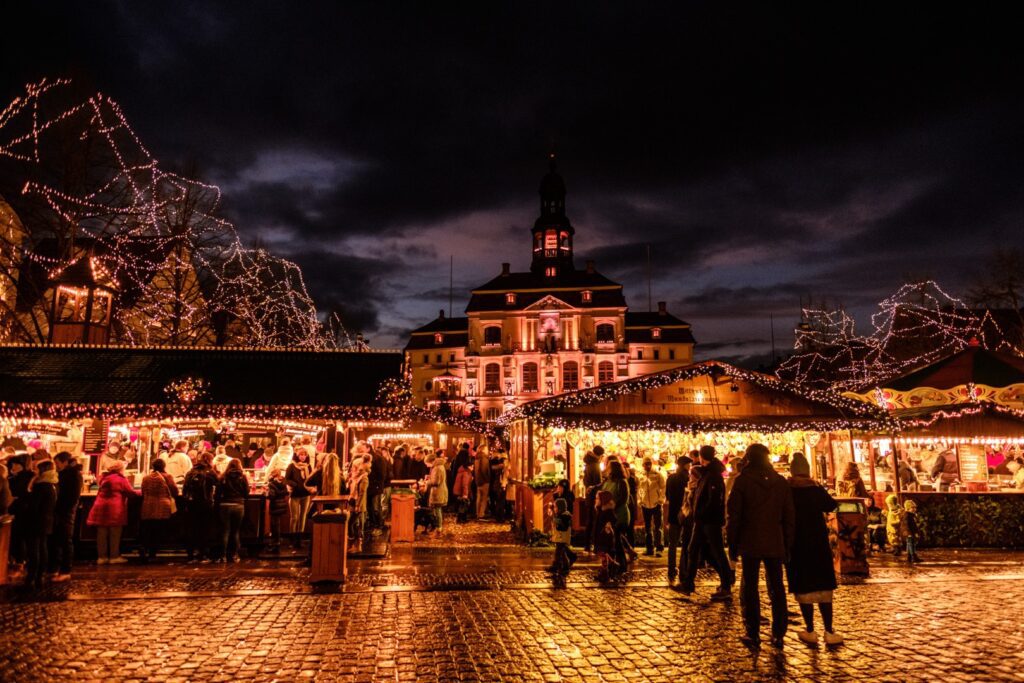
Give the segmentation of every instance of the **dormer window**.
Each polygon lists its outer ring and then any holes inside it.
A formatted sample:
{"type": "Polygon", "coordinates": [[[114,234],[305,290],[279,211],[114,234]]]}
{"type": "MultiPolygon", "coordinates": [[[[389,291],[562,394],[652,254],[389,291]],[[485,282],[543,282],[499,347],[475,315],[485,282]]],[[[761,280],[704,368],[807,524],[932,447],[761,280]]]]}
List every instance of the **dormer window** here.
{"type": "Polygon", "coordinates": [[[546,277],[555,277],[557,274],[557,268],[553,266],[549,266],[545,268],[545,273],[546,277]]]}
{"type": "Polygon", "coordinates": [[[507,305],[515,305],[517,298],[516,293],[510,292],[505,294],[505,300],[507,305]]]}
{"type": "Polygon", "coordinates": [[[444,334],[439,332],[434,334],[434,343],[438,345],[443,343],[444,341],[444,334]]]}
{"type": "Polygon", "coordinates": [[[592,303],[592,291],[588,290],[582,291],[582,301],[585,303],[592,303]]]}
{"type": "Polygon", "coordinates": [[[651,333],[653,339],[660,339],[662,330],[661,331],[661,328],[654,327],[656,328],[652,328],[651,333]]]}

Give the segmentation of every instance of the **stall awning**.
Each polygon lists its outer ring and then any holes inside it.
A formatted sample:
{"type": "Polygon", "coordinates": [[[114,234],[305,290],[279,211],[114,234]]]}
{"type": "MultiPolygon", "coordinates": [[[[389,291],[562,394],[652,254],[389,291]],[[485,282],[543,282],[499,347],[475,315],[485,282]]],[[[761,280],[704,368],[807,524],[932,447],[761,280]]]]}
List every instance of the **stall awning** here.
{"type": "Polygon", "coordinates": [[[0,417],[68,419],[78,417],[216,417],[308,419],[388,418],[394,411],[379,404],[377,393],[382,382],[399,376],[403,357],[400,352],[279,350],[206,347],[27,346],[0,346],[0,417]]]}
{"type": "Polygon", "coordinates": [[[942,437],[967,438],[983,436],[988,437],[1019,437],[1024,435],[1024,411],[986,402],[985,403],[932,406],[895,410],[891,413],[899,422],[901,435],[908,438],[919,437],[942,437]]]}

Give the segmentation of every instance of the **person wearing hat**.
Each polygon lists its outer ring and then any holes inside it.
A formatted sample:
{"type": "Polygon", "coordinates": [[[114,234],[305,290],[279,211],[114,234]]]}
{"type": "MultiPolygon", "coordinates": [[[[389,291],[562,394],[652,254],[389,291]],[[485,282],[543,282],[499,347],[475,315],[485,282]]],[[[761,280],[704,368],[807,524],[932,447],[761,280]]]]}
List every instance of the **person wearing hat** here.
{"type": "Polygon", "coordinates": [[[814,605],[817,604],[823,621],[825,644],[832,646],[842,643],[843,639],[833,631],[833,590],[837,587],[825,515],[836,509],[837,503],[823,487],[810,477],[810,466],[803,453],[795,453],[790,464],[790,477],[788,481],[793,500],[795,523],[793,543],[789,561],[786,566],[789,591],[794,594],[805,623],[806,630],[798,632],[798,638],[807,645],[814,646],[819,642],[814,627],[814,605]]]}

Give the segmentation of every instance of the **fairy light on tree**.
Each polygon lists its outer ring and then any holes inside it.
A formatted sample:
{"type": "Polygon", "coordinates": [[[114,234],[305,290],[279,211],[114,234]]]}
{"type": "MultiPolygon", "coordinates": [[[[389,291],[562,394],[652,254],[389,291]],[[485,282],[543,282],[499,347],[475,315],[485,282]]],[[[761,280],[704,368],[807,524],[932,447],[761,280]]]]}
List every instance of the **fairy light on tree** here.
{"type": "Polygon", "coordinates": [[[336,317],[322,323],[297,265],[261,249],[244,248],[233,225],[217,215],[221,196],[218,187],[163,170],[130,126],[118,103],[101,93],[81,97],[68,80],[43,81],[26,86],[26,92],[0,112],[0,162],[8,190],[7,203],[0,197],[0,337],[8,341],[45,342],[49,323],[45,303],[51,283],[49,276],[88,251],[122,285],[115,306],[113,338],[120,343],[144,345],[237,345],[259,347],[303,347],[319,349],[366,346],[362,340],[353,340],[336,317]]]}

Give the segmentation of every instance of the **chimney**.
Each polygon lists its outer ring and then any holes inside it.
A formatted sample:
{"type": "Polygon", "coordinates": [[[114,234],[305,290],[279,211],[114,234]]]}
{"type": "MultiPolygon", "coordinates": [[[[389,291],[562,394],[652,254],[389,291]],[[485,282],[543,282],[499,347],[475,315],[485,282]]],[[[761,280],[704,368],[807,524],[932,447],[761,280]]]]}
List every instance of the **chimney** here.
{"type": "Polygon", "coordinates": [[[665,301],[658,301],[658,311],[659,315],[663,316],[667,316],[667,307],[665,301]]]}
{"type": "Polygon", "coordinates": [[[586,272],[589,274],[593,274],[595,271],[595,262],[592,260],[586,260],[586,272]]]}
{"type": "Polygon", "coordinates": [[[501,276],[506,276],[510,275],[510,263],[504,262],[501,264],[502,266],[501,276]]]}
{"type": "Polygon", "coordinates": [[[440,309],[439,314],[439,319],[444,319],[445,317],[445,313],[444,309],[440,309]]]}

